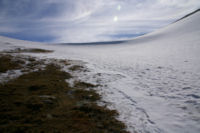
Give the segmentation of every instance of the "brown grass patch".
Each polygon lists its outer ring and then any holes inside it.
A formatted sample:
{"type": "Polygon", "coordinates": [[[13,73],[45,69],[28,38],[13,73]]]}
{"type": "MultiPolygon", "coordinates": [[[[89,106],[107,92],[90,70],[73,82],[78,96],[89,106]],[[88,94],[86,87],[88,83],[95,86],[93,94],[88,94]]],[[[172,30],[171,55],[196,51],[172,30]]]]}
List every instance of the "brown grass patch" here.
{"type": "Polygon", "coordinates": [[[10,70],[17,69],[21,68],[24,63],[25,65],[25,62],[23,60],[19,59],[14,59],[13,56],[5,54],[0,54],[0,73],[6,72],[6,71],[10,70]]]}
{"type": "Polygon", "coordinates": [[[59,66],[52,64],[48,64],[44,70],[40,70],[36,72],[32,72],[21,76],[16,79],[10,81],[5,84],[0,84],[0,132],[3,133],[22,133],[26,132],[31,133],[96,133],[126,133],[124,124],[116,119],[115,116],[118,116],[117,112],[113,110],[109,110],[105,107],[98,106],[96,103],[100,98],[99,94],[98,94],[93,90],[86,90],[87,87],[91,88],[96,86],[94,85],[82,82],[77,82],[74,88],[69,87],[68,83],[65,82],[66,79],[72,78],[72,76],[68,73],[60,70],[59,66]]]}
{"type": "Polygon", "coordinates": [[[7,53],[51,53],[54,51],[52,50],[48,50],[36,48],[18,48],[17,49],[6,51],[3,52],[7,53]]]}

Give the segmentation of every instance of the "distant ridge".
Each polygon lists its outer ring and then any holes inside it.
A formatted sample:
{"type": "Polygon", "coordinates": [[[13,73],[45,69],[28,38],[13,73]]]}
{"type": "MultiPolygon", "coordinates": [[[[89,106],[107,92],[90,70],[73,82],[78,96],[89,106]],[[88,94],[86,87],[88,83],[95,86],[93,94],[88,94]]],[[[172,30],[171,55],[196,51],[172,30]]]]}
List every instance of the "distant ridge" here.
{"type": "Polygon", "coordinates": [[[112,41],[98,42],[93,42],[79,43],[59,43],[62,45],[96,45],[109,44],[120,44],[126,42],[125,40],[121,41],[112,41]]]}
{"type": "Polygon", "coordinates": [[[176,21],[174,22],[177,22],[186,18],[200,11],[200,9],[198,9],[184,16],[176,21]]]}

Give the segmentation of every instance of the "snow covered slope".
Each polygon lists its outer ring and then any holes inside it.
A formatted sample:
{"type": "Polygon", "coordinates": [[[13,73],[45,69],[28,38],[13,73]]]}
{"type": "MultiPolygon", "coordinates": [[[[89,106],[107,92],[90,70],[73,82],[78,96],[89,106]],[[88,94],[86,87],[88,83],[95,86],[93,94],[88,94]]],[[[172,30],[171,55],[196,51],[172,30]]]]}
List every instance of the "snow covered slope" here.
{"type": "Polygon", "coordinates": [[[199,133],[200,129],[200,47],[200,11],[190,16],[153,33],[145,35],[124,43],[119,44],[99,45],[80,45],[72,46],[74,45],[42,44],[32,43],[20,41],[16,41],[8,38],[0,37],[0,43],[1,47],[7,46],[8,42],[12,46],[38,47],[56,50],[54,53],[47,55],[38,55],[56,58],[62,58],[83,60],[91,70],[87,75],[82,75],[80,78],[89,82],[101,83],[104,86],[98,90],[103,94],[105,101],[112,103],[110,107],[118,110],[120,114],[120,119],[124,121],[128,126],[129,131],[133,132],[146,133],[199,133]]]}

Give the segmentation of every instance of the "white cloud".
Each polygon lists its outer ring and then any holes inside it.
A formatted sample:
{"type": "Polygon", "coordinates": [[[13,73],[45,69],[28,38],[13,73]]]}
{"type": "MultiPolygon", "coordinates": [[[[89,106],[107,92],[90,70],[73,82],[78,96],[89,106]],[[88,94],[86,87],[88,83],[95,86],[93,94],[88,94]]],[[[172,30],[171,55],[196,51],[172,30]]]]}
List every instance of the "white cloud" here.
{"type": "Polygon", "coordinates": [[[10,32],[21,29],[25,32],[33,33],[32,35],[36,34],[42,36],[46,35],[53,36],[55,41],[64,42],[79,42],[111,40],[114,39],[109,35],[116,34],[126,34],[145,33],[150,32],[154,30],[170,23],[176,19],[200,7],[200,3],[199,0],[139,0],[92,0],[47,0],[43,1],[37,0],[32,1],[30,0],[2,0],[4,3],[0,5],[0,26],[6,26],[7,28],[0,28],[2,31],[6,31],[10,32]]]}

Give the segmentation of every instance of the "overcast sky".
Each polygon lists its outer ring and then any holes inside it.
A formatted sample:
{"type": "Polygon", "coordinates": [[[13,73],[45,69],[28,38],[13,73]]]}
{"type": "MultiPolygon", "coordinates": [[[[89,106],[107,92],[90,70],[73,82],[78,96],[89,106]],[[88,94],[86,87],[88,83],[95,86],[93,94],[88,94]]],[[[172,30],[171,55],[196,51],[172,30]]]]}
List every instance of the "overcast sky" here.
{"type": "Polygon", "coordinates": [[[200,8],[200,0],[0,0],[0,35],[26,40],[46,42],[87,42],[100,41],[123,40],[128,39],[151,32],[166,25],[167,25],[188,13],[200,8]]]}

